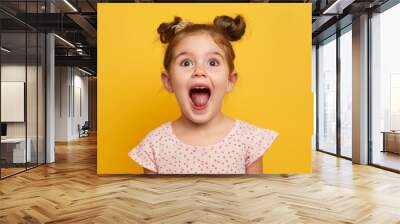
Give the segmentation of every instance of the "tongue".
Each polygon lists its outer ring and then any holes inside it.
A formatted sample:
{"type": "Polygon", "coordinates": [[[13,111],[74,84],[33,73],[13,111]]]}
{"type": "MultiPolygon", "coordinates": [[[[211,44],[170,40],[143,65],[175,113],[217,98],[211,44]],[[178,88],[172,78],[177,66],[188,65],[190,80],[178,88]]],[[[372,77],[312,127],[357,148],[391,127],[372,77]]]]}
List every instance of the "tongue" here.
{"type": "Polygon", "coordinates": [[[191,97],[193,102],[195,106],[201,107],[207,104],[209,98],[209,94],[205,93],[193,93],[191,97]]]}

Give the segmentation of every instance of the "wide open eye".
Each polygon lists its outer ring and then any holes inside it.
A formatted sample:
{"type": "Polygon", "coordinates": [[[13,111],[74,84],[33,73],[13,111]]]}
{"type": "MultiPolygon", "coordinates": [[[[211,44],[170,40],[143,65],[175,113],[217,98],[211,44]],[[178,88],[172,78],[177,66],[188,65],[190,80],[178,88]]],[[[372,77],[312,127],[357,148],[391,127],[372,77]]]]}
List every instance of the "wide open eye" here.
{"type": "Polygon", "coordinates": [[[192,61],[188,59],[184,59],[180,64],[181,66],[188,67],[193,65],[192,61]]]}
{"type": "Polygon", "coordinates": [[[208,63],[210,66],[215,67],[213,66],[218,66],[220,64],[218,60],[216,59],[210,59],[208,63]]]}

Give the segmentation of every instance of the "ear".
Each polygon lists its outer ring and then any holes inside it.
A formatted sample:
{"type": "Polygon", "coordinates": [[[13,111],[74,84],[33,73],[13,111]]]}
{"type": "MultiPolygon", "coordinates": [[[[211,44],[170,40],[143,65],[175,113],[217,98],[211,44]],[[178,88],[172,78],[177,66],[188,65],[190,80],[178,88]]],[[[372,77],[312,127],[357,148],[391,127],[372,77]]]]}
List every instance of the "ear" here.
{"type": "Polygon", "coordinates": [[[170,74],[167,71],[163,71],[161,74],[161,79],[164,87],[168,92],[173,93],[173,90],[171,82],[171,78],[170,74]]]}
{"type": "Polygon", "coordinates": [[[237,73],[238,72],[234,71],[229,75],[228,80],[227,92],[231,92],[233,89],[236,83],[237,79],[237,73]]]}

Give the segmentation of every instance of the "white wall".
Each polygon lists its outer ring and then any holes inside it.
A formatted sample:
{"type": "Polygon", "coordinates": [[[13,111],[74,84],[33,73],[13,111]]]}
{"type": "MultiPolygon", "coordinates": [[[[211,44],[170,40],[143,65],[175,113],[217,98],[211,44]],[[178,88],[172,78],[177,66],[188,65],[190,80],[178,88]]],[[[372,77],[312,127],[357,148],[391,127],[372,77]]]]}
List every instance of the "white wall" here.
{"type": "Polygon", "coordinates": [[[68,141],[68,131],[69,127],[68,123],[69,111],[69,89],[70,79],[69,68],[65,67],[56,67],[55,70],[55,141],[68,141]]]}
{"type": "MultiPolygon", "coordinates": [[[[26,73],[25,69],[25,64],[23,65],[13,64],[10,64],[6,65],[2,65],[1,68],[1,81],[17,81],[26,82],[25,77],[26,73]]],[[[10,137],[25,137],[25,123],[23,122],[10,122],[12,123],[7,123],[7,136],[10,137]]],[[[32,69],[32,67],[28,67],[28,71],[32,69]]],[[[29,75],[32,72],[28,72],[29,75]]],[[[0,108],[3,110],[6,108],[0,108]]]]}
{"type": "Polygon", "coordinates": [[[74,81],[74,85],[75,89],[74,94],[75,105],[74,107],[75,113],[73,113],[74,117],[74,119],[72,119],[72,130],[71,134],[75,137],[78,137],[79,133],[77,128],[78,124],[83,125],[85,121],[88,121],[88,76],[82,77],[80,71],[77,75],[77,70],[75,70],[74,81]],[[81,109],[81,112],[78,110],[81,109]],[[79,97],[80,94],[80,99],[79,97]],[[80,108],[77,107],[82,107],[80,108]]]}
{"type": "MultiPolygon", "coordinates": [[[[26,83],[25,77],[26,75],[26,68],[30,87],[31,85],[36,86],[36,81],[32,76],[36,76],[36,66],[29,66],[25,67],[25,65],[13,64],[6,64],[1,66],[1,81],[7,82],[13,81],[24,82],[26,83]]],[[[7,137],[25,137],[25,122],[7,122],[7,137]]],[[[27,95],[28,99],[27,100],[28,106],[34,107],[34,111],[36,109],[36,88],[27,88],[27,95]],[[35,105],[28,105],[32,102],[35,102],[35,105]]],[[[31,108],[27,114],[28,118],[28,122],[30,122],[28,125],[28,137],[30,137],[29,134],[35,132],[36,134],[36,124],[32,126],[31,122],[36,122],[37,118],[35,113],[31,113],[31,108]],[[34,129],[30,130],[31,126],[34,129]]],[[[3,111],[7,108],[2,108],[3,111]]]]}
{"type": "Polygon", "coordinates": [[[56,141],[68,141],[79,138],[78,128],[78,124],[83,125],[88,119],[88,77],[75,68],[69,67],[56,67],[56,81],[55,88],[56,86],[55,97],[55,120],[56,125],[55,138],[56,141]]]}
{"type": "MultiPolygon", "coordinates": [[[[26,83],[26,108],[24,105],[21,112],[25,113],[26,110],[27,121],[21,122],[7,122],[7,137],[12,138],[24,138],[26,134],[29,140],[30,144],[32,159],[34,163],[38,157],[40,163],[44,163],[44,159],[45,141],[44,136],[45,132],[44,127],[45,123],[44,112],[44,91],[45,93],[44,84],[44,76],[41,66],[31,65],[25,66],[25,64],[20,64],[15,63],[11,64],[3,64],[1,67],[1,81],[7,82],[22,82],[26,83]]],[[[11,108],[1,108],[1,110],[6,110],[11,108]]],[[[2,95],[2,98],[7,96],[2,95]]],[[[14,111],[8,111],[12,113],[14,111]]]]}

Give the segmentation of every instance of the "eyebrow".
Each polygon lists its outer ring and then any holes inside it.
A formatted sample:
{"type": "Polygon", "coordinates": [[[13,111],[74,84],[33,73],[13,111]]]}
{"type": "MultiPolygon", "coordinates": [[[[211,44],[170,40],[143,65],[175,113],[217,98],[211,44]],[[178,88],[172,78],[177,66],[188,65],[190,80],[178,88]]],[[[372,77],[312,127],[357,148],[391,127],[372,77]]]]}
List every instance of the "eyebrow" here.
{"type": "MultiPolygon", "coordinates": [[[[178,58],[179,56],[189,54],[189,55],[191,54],[185,51],[183,52],[182,52],[174,56],[174,58],[178,58]]],[[[208,53],[209,54],[215,55],[214,54],[218,55],[223,58],[225,58],[223,57],[225,56],[220,53],[216,51],[212,51],[214,52],[208,53]]]]}
{"type": "Polygon", "coordinates": [[[182,55],[188,54],[190,53],[183,51],[185,52],[182,52],[174,56],[174,58],[176,58],[182,55]]]}
{"type": "Polygon", "coordinates": [[[215,52],[211,52],[211,54],[215,54],[218,55],[224,59],[225,58],[224,55],[218,52],[214,51],[215,52]]]}

